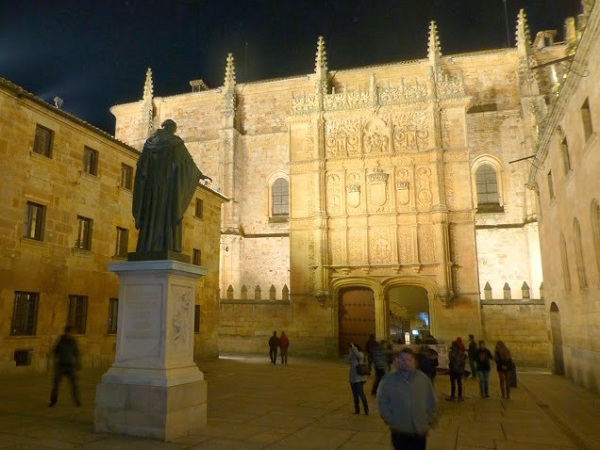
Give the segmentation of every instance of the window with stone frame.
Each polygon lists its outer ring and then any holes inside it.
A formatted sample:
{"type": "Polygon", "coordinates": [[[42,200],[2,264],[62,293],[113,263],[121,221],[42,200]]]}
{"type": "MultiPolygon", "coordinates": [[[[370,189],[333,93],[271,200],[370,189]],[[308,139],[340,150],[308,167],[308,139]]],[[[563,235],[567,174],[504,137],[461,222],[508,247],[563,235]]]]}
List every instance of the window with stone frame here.
{"type": "Polygon", "coordinates": [[[24,229],[24,237],[40,241],[44,240],[43,239],[45,224],[46,206],[31,202],[27,202],[26,205],[24,229]]]}
{"type": "Polygon", "coordinates": [[[200,309],[201,311],[200,305],[195,304],[197,305],[194,305],[194,332],[199,334],[200,330],[200,309]]]}
{"type": "Polygon", "coordinates": [[[274,182],[271,188],[271,217],[272,221],[287,221],[289,216],[289,182],[284,178],[277,178],[274,182]]]}
{"type": "Polygon", "coordinates": [[[564,172],[566,174],[570,172],[572,170],[570,158],[568,142],[566,136],[562,141],[560,145],[560,148],[563,162],[564,172]]]}
{"type": "Polygon", "coordinates": [[[494,167],[490,164],[483,163],[477,168],[475,174],[475,180],[477,192],[477,212],[498,212],[504,210],[500,204],[500,197],[498,187],[497,173],[494,167]]]}
{"type": "Polygon", "coordinates": [[[584,261],[581,235],[581,231],[579,221],[575,217],[573,225],[574,241],[576,261],[578,280],[580,289],[588,288],[587,278],[584,261]]]}
{"type": "Polygon", "coordinates": [[[118,298],[111,298],[109,300],[108,321],[108,325],[107,334],[117,334],[118,308],[118,298]]]}
{"type": "Polygon", "coordinates": [[[202,219],[203,217],[203,200],[197,198],[195,204],[194,216],[197,218],[202,219]]]}
{"type": "Polygon", "coordinates": [[[85,145],[83,156],[83,172],[92,175],[97,176],[98,172],[98,166],[99,152],[86,146],[85,145]]]}
{"type": "Polygon", "coordinates": [[[120,186],[125,189],[132,190],[133,184],[133,167],[126,164],[122,163],[121,168],[121,175],[120,186]]]}
{"type": "Polygon", "coordinates": [[[196,265],[200,266],[202,262],[202,253],[200,249],[193,248],[192,262],[195,266],[196,265]]]}
{"type": "Polygon", "coordinates": [[[595,198],[592,203],[591,212],[592,237],[594,248],[596,260],[596,268],[600,276],[600,204],[595,198]]]}
{"type": "Polygon", "coordinates": [[[554,186],[553,181],[552,171],[549,171],[547,175],[547,183],[548,189],[549,199],[552,200],[555,198],[554,186]]]}
{"type": "Polygon", "coordinates": [[[47,128],[38,124],[36,126],[33,149],[33,152],[44,156],[52,159],[52,149],[53,145],[54,131],[47,128]]]}
{"type": "Polygon", "coordinates": [[[587,97],[581,108],[581,116],[584,134],[584,138],[586,142],[590,138],[594,131],[593,127],[590,107],[588,98],[587,97]]]}
{"type": "Polygon", "coordinates": [[[34,336],[36,333],[37,318],[39,301],[39,293],[32,292],[14,291],[13,312],[10,333],[13,336],[34,336]]]}
{"type": "Polygon", "coordinates": [[[116,227],[115,256],[122,257],[127,257],[128,253],[128,229],[119,227],[116,227]]]}
{"type": "Polygon", "coordinates": [[[560,245],[561,261],[563,277],[565,292],[571,292],[571,282],[569,264],[568,260],[567,249],[565,240],[563,232],[560,235],[560,245]]]}
{"type": "Polygon", "coordinates": [[[79,295],[70,295],[68,308],[67,325],[72,327],[73,334],[85,334],[86,330],[87,319],[88,297],[79,295]]]}
{"type": "Polygon", "coordinates": [[[78,226],[77,239],[76,237],[75,248],[83,250],[91,250],[93,221],[92,219],[80,216],[77,216],[78,226]]]}

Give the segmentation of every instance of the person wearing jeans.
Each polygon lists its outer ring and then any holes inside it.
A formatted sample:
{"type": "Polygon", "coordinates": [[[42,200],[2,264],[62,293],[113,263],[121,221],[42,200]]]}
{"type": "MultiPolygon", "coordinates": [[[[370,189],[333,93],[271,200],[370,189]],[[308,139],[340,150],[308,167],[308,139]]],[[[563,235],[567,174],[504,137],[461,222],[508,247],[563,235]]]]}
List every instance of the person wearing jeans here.
{"type": "Polygon", "coordinates": [[[366,376],[358,374],[357,367],[359,363],[364,363],[364,356],[357,345],[351,343],[349,346],[349,350],[348,361],[350,365],[349,374],[349,380],[353,397],[355,414],[360,414],[359,400],[362,402],[365,415],[369,415],[369,408],[366,396],[364,392],[364,385],[366,381],[366,376]]]}
{"type": "Polygon", "coordinates": [[[480,391],[481,397],[485,398],[489,398],[489,382],[490,362],[493,358],[492,354],[485,346],[485,342],[480,339],[476,362],[477,366],[477,371],[479,379],[480,387],[480,391]]]}

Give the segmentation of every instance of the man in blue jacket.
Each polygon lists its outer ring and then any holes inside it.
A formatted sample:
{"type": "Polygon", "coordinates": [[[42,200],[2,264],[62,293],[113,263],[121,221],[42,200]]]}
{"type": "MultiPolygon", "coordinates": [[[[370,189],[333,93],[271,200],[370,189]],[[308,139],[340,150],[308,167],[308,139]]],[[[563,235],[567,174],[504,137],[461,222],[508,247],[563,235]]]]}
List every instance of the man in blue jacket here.
{"type": "Polygon", "coordinates": [[[430,427],[435,421],[437,410],[437,398],[431,382],[424,373],[416,369],[416,359],[412,350],[408,348],[403,348],[395,360],[397,370],[384,376],[377,391],[377,402],[381,417],[391,430],[392,443],[395,449],[412,450],[425,450],[427,433],[430,427]]]}

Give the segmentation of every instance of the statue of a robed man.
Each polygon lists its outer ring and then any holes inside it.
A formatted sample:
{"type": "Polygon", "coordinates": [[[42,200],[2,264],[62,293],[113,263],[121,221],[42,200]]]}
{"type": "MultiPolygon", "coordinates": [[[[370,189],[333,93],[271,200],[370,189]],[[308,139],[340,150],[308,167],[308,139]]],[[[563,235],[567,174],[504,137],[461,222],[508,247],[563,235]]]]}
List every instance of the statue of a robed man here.
{"type": "Polygon", "coordinates": [[[176,123],[170,118],[162,123],[162,128],[156,131],[145,143],[137,165],[134,184],[132,212],[135,219],[135,225],[139,232],[136,254],[130,255],[130,259],[167,259],[172,252],[181,252],[182,242],[182,221],[184,214],[190,203],[200,179],[212,180],[201,172],[193,160],[181,138],[175,135],[176,123]]]}

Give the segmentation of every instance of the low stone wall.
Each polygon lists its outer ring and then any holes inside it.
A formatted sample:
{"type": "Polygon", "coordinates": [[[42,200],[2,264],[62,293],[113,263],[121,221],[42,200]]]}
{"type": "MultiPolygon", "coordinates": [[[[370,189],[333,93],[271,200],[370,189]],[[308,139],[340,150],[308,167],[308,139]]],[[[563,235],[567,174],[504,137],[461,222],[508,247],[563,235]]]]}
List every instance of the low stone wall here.
{"type": "MultiPolygon", "coordinates": [[[[481,300],[481,317],[484,334],[483,338],[486,342],[486,346],[493,352],[496,341],[501,339],[507,345],[517,366],[550,368],[551,343],[548,336],[547,315],[544,308],[544,300],[481,300]]],[[[476,340],[482,338],[476,336],[476,340]]]]}

